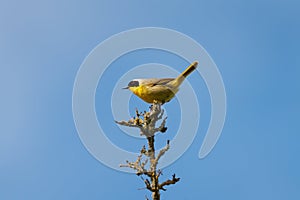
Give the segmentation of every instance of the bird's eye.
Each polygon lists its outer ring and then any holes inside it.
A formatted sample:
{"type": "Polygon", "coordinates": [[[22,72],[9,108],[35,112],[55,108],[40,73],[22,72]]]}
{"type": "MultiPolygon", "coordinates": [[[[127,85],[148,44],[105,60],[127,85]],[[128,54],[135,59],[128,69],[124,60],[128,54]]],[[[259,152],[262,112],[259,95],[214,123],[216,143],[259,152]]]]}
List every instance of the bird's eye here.
{"type": "Polygon", "coordinates": [[[130,87],[138,87],[139,86],[139,82],[137,81],[130,81],[128,85],[130,87]]]}

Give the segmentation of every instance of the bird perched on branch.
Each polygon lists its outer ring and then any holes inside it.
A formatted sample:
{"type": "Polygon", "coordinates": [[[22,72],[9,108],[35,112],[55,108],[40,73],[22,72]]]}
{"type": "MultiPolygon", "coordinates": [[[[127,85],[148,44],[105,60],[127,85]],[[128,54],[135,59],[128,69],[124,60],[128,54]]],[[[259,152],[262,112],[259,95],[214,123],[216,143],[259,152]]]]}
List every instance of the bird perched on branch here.
{"type": "Polygon", "coordinates": [[[175,95],[179,90],[179,87],[187,76],[195,70],[198,64],[199,63],[195,61],[189,66],[176,78],[163,78],[139,79],[135,79],[129,82],[127,87],[123,88],[124,89],[128,89],[143,100],[148,103],[152,103],[155,101],[163,104],[170,101],[175,95]]]}

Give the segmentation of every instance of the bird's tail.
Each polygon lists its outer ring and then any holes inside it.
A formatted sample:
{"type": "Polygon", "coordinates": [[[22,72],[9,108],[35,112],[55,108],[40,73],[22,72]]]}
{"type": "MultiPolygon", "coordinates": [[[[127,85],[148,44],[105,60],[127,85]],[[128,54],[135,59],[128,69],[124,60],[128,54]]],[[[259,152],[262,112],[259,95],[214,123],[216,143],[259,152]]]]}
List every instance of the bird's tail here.
{"type": "Polygon", "coordinates": [[[183,77],[185,78],[197,68],[198,62],[196,61],[194,62],[183,71],[178,77],[178,78],[183,77]]]}
{"type": "Polygon", "coordinates": [[[173,84],[171,84],[175,87],[178,87],[190,73],[191,73],[197,68],[198,62],[196,61],[194,62],[189,66],[175,79],[174,80],[173,84]]]}

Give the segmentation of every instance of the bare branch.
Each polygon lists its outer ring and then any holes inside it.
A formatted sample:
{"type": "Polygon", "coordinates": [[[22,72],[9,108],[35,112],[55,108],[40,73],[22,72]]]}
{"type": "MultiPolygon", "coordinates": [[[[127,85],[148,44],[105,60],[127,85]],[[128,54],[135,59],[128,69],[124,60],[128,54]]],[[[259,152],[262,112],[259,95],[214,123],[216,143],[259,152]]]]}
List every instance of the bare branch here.
{"type": "Polygon", "coordinates": [[[135,127],[140,128],[141,126],[141,125],[130,122],[132,121],[125,122],[127,121],[115,121],[117,124],[130,127],[135,127]]]}
{"type": "Polygon", "coordinates": [[[165,191],[166,191],[166,189],[162,187],[173,184],[176,184],[180,179],[181,178],[176,178],[176,176],[174,173],[171,180],[170,179],[160,184],[159,185],[159,189],[161,189],[165,191]]]}
{"type": "Polygon", "coordinates": [[[162,149],[160,151],[155,160],[156,164],[157,165],[160,158],[168,151],[170,147],[169,143],[169,139],[167,142],[167,145],[162,149]]]}
{"type": "Polygon", "coordinates": [[[168,129],[165,126],[167,118],[164,118],[162,124],[161,122],[160,126],[156,127],[156,123],[163,117],[164,111],[165,110],[161,109],[161,104],[155,104],[155,103],[150,106],[150,111],[148,112],[139,112],[137,108],[135,112],[136,116],[132,118],[128,121],[115,121],[117,124],[125,126],[138,128],[140,129],[140,133],[141,135],[145,135],[147,137],[153,136],[155,133],[160,132],[164,132],[168,129]]]}
{"type": "Polygon", "coordinates": [[[163,120],[163,121],[159,127],[154,129],[155,132],[162,132],[162,133],[166,132],[167,128],[168,127],[165,127],[167,117],[166,116],[163,120]]]}
{"type": "Polygon", "coordinates": [[[128,121],[115,121],[117,124],[125,126],[139,128],[141,135],[146,136],[148,144],[147,148],[145,144],[140,151],[140,154],[135,162],[126,161],[126,163],[119,166],[131,168],[136,171],[136,174],[141,177],[144,182],[146,187],[142,189],[147,189],[152,192],[152,200],[160,200],[160,190],[166,191],[165,186],[174,184],[180,180],[180,178],[176,178],[175,173],[172,179],[166,181],[160,184],[159,183],[159,178],[162,174],[162,170],[157,170],[157,165],[161,157],[168,151],[170,147],[169,140],[167,142],[166,146],[162,149],[159,152],[156,157],[155,150],[155,134],[158,132],[164,133],[167,129],[166,124],[167,117],[163,117],[165,111],[161,108],[161,104],[157,103],[153,103],[150,107],[149,111],[140,112],[136,108],[135,116],[128,121]],[[162,121],[159,126],[156,126],[157,122],[162,119],[162,121]],[[149,178],[143,179],[143,175],[149,178]]]}

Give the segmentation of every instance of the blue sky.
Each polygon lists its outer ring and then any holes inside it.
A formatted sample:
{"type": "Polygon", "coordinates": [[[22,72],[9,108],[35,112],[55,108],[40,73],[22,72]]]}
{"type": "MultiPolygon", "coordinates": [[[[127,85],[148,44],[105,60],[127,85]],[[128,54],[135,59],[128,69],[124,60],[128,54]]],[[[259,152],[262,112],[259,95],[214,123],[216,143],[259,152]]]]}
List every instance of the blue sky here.
{"type": "MultiPolygon", "coordinates": [[[[136,190],[143,187],[143,183],[136,175],[119,172],[103,165],[89,154],[79,139],[73,120],[72,111],[72,91],[76,73],[84,59],[93,48],[111,35],[136,27],[155,26],[177,30],[193,38],[205,48],[217,65],[222,75],[227,94],[227,118],[221,137],[213,151],[203,160],[198,160],[198,154],[209,120],[209,97],[201,77],[196,75],[190,77],[191,84],[199,84],[199,100],[203,105],[199,132],[192,145],[181,158],[164,170],[164,178],[169,178],[174,171],[182,180],[162,194],[163,199],[294,199],[300,199],[299,125],[300,101],[299,65],[300,5],[298,1],[182,1],[177,3],[156,1],[128,1],[124,2],[110,1],[47,1],[0,1],[0,67],[1,107],[0,160],[0,199],[105,199],[140,199],[149,194],[146,190],[136,190]]],[[[143,52],[124,58],[128,66],[151,61],[152,55],[156,62],[167,64],[178,63],[175,68],[182,71],[184,62],[173,56],[151,51],[143,52]]],[[[139,149],[142,142],[134,139],[118,140],[117,131],[110,114],[105,124],[116,129],[109,138],[124,148],[139,149]]],[[[108,80],[118,72],[113,66],[105,75],[103,81],[108,80]]],[[[176,100],[165,106],[176,116],[176,109],[178,105],[176,100]]],[[[133,97],[131,101],[143,108],[145,104],[133,97]]],[[[176,117],[169,124],[170,129],[176,129],[176,117]]],[[[101,106],[96,104],[98,117],[101,117],[101,106]]],[[[170,132],[170,136],[161,136],[162,140],[172,137],[170,132]]],[[[96,92],[96,101],[101,97],[96,92]]],[[[109,92],[104,97],[109,98],[109,92]]]]}

